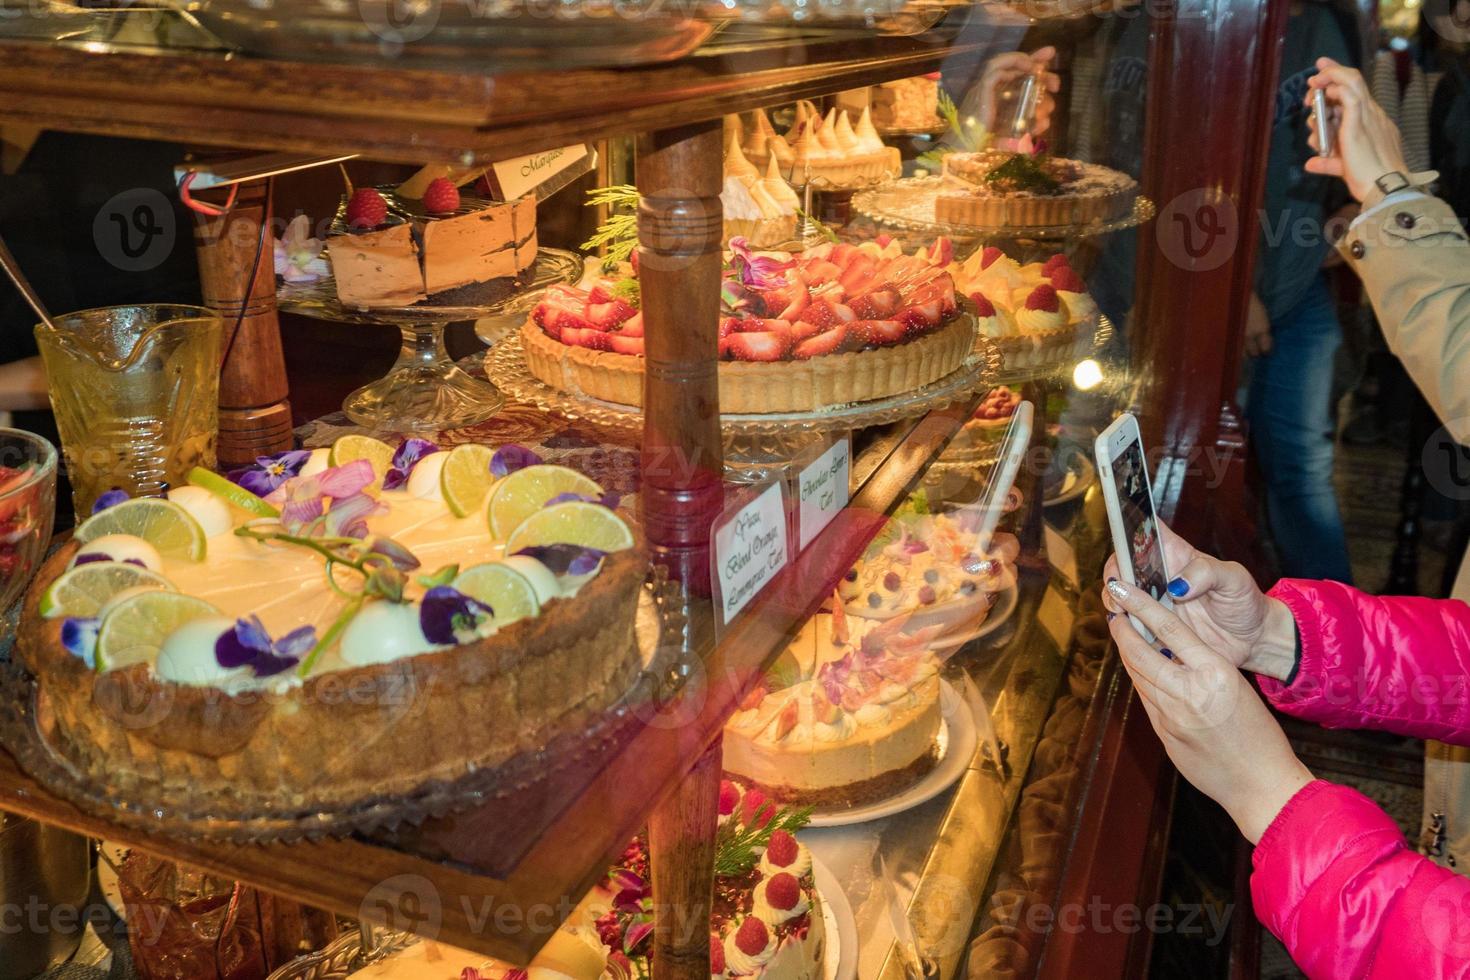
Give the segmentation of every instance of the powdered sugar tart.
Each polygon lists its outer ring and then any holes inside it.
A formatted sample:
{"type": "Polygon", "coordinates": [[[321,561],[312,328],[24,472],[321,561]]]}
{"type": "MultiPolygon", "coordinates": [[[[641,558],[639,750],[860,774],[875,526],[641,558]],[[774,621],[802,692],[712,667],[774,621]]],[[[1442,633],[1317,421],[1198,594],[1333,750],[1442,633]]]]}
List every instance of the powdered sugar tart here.
{"type": "MultiPolygon", "coordinates": [[[[958,309],[953,282],[946,269],[952,252],[944,238],[929,250],[906,255],[894,241],[822,245],[801,253],[755,253],[739,238],[733,240],[723,283],[718,372],[721,412],[736,414],[798,412],[884,398],[928,385],[958,370],[974,345],[974,325],[958,309]]],[[[577,288],[552,286],[521,330],[527,368],[540,381],[552,387],[619,404],[641,406],[643,381],[643,329],[636,266],[590,277],[577,288]]]]}
{"type": "Polygon", "coordinates": [[[944,185],[935,201],[935,218],[941,223],[960,226],[1033,228],[1104,222],[1123,217],[1131,208],[1139,190],[1135,181],[1124,173],[1099,165],[1038,153],[1014,152],[990,149],[973,152],[952,152],[942,158],[944,185]]]}
{"type": "Polygon", "coordinates": [[[633,629],[646,560],[631,530],[596,484],[571,470],[543,465],[524,447],[460,447],[450,453],[418,439],[394,448],[351,436],[332,449],[282,454],[224,477],[198,470],[166,500],[109,500],[48,563],[25,601],[16,658],[36,677],[41,735],[79,771],[111,786],[124,780],[212,798],[256,801],[276,812],[356,805],[505,764],[563,733],[581,733],[624,695],[641,668],[633,629]]]}

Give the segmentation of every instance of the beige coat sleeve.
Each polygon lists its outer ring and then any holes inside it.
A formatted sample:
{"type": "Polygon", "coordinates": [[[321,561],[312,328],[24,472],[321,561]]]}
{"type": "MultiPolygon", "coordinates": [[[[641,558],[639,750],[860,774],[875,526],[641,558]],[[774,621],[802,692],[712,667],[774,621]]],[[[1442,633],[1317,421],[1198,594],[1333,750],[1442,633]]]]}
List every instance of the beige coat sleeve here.
{"type": "Polygon", "coordinates": [[[1470,444],[1470,245],[1464,225],[1444,201],[1421,194],[1380,208],[1353,227],[1337,246],[1363,281],[1389,346],[1456,440],[1470,444]]]}

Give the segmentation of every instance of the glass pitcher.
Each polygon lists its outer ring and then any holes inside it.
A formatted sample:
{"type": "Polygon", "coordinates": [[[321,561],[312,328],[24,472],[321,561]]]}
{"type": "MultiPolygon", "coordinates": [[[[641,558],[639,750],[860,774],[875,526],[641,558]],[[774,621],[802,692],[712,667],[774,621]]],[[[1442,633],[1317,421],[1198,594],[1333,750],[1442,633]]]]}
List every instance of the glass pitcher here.
{"type": "Polygon", "coordinates": [[[34,331],[43,360],[78,519],[85,519],[98,496],[116,486],[135,496],[156,495],[183,483],[192,466],[215,466],[222,324],[218,313],[207,308],[181,305],[142,305],[92,309],[55,317],[58,330],[39,323],[34,331]]]}

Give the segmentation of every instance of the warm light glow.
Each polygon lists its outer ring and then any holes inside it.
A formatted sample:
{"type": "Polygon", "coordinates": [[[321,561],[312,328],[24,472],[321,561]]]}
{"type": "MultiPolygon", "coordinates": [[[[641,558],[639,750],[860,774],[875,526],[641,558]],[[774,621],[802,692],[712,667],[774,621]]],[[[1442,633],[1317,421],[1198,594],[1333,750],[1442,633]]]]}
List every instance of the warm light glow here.
{"type": "Polygon", "coordinates": [[[1076,388],[1082,391],[1088,391],[1096,387],[1103,379],[1103,371],[1098,362],[1091,357],[1080,362],[1075,366],[1073,374],[1073,382],[1076,388]]]}

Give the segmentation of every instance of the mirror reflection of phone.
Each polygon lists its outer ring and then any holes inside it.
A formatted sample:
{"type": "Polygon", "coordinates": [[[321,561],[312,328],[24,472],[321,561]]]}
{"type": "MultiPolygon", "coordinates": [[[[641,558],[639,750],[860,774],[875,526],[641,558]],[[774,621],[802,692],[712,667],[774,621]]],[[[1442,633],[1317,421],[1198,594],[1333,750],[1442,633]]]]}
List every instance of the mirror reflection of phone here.
{"type": "MultiPolygon", "coordinates": [[[[1099,474],[1121,576],[1127,583],[1140,587],[1165,606],[1173,605],[1166,588],[1170,577],[1166,564],[1141,436],[1136,419],[1130,414],[1123,414],[1096,438],[1095,451],[1099,474]]],[[[1132,616],[1133,626],[1150,642],[1154,642],[1153,635],[1132,616]]]]}
{"type": "Polygon", "coordinates": [[[1033,422],[1034,409],[1030,401],[1022,401],[1017,405],[1003,439],[999,456],[986,490],[978,505],[981,515],[977,538],[981,551],[988,551],[990,539],[1004,514],[1005,501],[1014,484],[1029,446],[1033,422]]]}

